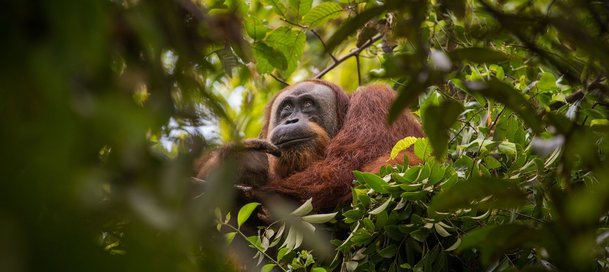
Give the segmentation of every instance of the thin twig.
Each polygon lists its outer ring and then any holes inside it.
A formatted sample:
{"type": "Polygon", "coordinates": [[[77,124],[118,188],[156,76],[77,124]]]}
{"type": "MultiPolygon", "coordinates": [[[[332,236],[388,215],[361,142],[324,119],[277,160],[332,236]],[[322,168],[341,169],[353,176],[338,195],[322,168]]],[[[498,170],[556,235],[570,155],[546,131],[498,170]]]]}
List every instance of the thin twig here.
{"type": "Polygon", "coordinates": [[[277,81],[282,84],[286,86],[290,86],[290,84],[286,82],[286,81],[279,78],[271,73],[269,73],[270,76],[277,81]]]}
{"type": "Polygon", "coordinates": [[[281,20],[289,24],[300,28],[311,32],[314,36],[315,35],[322,45],[324,49],[328,54],[334,61],[335,62],[337,62],[337,60],[335,56],[328,50],[327,51],[327,47],[324,41],[320,35],[315,31],[306,26],[293,22],[290,21],[284,18],[281,18],[281,20]]]}
{"type": "Polygon", "coordinates": [[[262,254],[269,260],[272,262],[279,268],[283,271],[287,271],[280,263],[270,256],[264,251],[260,250],[254,243],[247,239],[247,236],[244,234],[237,228],[229,224],[225,223],[220,223],[225,226],[226,226],[234,231],[244,238],[246,241],[262,254]]]}
{"type": "Polygon", "coordinates": [[[357,48],[351,52],[340,58],[335,61],[334,63],[327,67],[319,73],[313,78],[318,79],[319,79],[325,75],[327,73],[349,58],[354,56],[359,55],[360,52],[369,47],[377,41],[381,39],[383,36],[383,34],[377,34],[377,35],[373,37],[363,44],[362,46],[357,48]]]}
{"type": "Polygon", "coordinates": [[[355,56],[356,60],[357,73],[358,79],[358,86],[360,86],[362,85],[361,72],[360,67],[360,63],[359,54],[355,56]]]}

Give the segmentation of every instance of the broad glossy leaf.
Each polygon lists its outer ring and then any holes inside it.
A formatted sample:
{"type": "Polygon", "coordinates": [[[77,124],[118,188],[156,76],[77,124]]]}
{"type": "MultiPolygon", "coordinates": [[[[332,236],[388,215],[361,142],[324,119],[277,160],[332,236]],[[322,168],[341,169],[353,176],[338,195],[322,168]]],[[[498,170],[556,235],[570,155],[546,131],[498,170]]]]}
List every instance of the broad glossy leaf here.
{"type": "Polygon", "coordinates": [[[280,27],[270,32],[265,39],[265,42],[270,46],[281,52],[285,57],[286,61],[286,65],[284,69],[281,69],[283,74],[286,76],[292,73],[295,69],[304,51],[306,36],[304,32],[291,29],[290,27],[280,27]]]}
{"type": "Polygon", "coordinates": [[[255,60],[256,58],[256,67],[259,73],[268,73],[272,72],[274,68],[281,70],[285,70],[288,66],[286,58],[281,52],[269,46],[263,42],[257,42],[252,45],[255,60]]]}
{"type": "Polygon", "coordinates": [[[353,171],[354,174],[357,179],[365,182],[369,187],[377,192],[382,193],[387,193],[387,191],[385,187],[389,186],[387,182],[380,177],[374,174],[370,173],[363,172],[357,171],[353,171]]]}
{"type": "Polygon", "coordinates": [[[318,26],[324,23],[328,20],[339,16],[343,9],[339,4],[332,2],[324,2],[312,8],[303,18],[302,24],[309,26],[311,28],[318,26]]]}
{"type": "Polygon", "coordinates": [[[250,216],[253,211],[261,204],[256,202],[252,202],[245,205],[239,210],[238,215],[238,227],[240,227],[250,216]]]}

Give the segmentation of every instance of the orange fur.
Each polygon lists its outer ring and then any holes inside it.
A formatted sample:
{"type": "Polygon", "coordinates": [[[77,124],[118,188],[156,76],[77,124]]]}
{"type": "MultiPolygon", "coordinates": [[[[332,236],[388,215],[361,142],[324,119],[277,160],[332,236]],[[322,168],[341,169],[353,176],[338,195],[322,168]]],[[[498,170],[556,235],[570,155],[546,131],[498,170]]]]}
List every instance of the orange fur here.
{"type": "MultiPolygon", "coordinates": [[[[350,98],[348,102],[344,101],[345,94],[334,84],[323,81],[314,81],[330,87],[338,94],[337,99],[341,128],[337,135],[329,141],[323,157],[312,160],[307,159],[299,162],[304,164],[296,166],[290,165],[291,169],[302,169],[302,171],[288,171],[280,175],[271,175],[271,180],[260,189],[267,192],[283,195],[301,202],[313,197],[313,205],[315,210],[334,210],[338,206],[350,201],[352,182],[354,178],[352,171],[366,169],[376,170],[382,160],[384,164],[392,147],[399,140],[407,136],[423,137],[422,127],[410,111],[405,111],[391,126],[386,123],[389,108],[397,94],[387,85],[375,84],[359,88],[350,98]],[[339,111],[344,111],[344,106],[348,106],[345,113],[339,111]]],[[[406,152],[413,164],[419,162],[411,153],[406,152]]],[[[268,128],[268,118],[264,128],[268,128]]],[[[268,131],[263,131],[261,135],[266,135],[268,131]]],[[[281,168],[275,171],[281,172],[281,168]]]]}

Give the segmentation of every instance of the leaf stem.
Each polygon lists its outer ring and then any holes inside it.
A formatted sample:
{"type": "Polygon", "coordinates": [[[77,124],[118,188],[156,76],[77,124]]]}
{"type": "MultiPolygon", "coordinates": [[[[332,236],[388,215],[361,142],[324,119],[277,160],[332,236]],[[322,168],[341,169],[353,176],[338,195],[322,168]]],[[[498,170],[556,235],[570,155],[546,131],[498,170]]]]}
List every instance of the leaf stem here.
{"type": "Polygon", "coordinates": [[[284,80],[279,78],[271,73],[268,74],[273,78],[273,79],[286,86],[290,86],[291,85],[284,80]]]}
{"type": "Polygon", "coordinates": [[[245,235],[237,228],[231,225],[226,223],[222,223],[222,225],[226,226],[231,229],[237,233],[242,237],[251,245],[257,250],[261,253],[268,259],[275,264],[283,271],[288,271],[280,265],[279,262],[270,256],[265,252],[259,249],[259,247],[253,243],[249,241],[245,235]]]}
{"type": "Polygon", "coordinates": [[[320,72],[313,78],[318,79],[319,79],[325,75],[327,73],[332,70],[340,64],[351,57],[357,56],[360,52],[369,47],[377,41],[381,39],[383,36],[383,34],[377,34],[366,42],[360,47],[357,48],[351,52],[342,57],[338,59],[332,64],[320,72]]]}

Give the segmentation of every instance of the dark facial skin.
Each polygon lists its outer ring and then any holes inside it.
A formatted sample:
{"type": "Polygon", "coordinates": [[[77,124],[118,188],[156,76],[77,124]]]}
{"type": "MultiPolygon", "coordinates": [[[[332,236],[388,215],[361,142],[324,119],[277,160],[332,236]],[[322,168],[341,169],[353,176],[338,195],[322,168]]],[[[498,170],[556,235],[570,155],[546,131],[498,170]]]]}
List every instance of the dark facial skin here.
{"type": "Polygon", "coordinates": [[[275,101],[271,108],[270,131],[268,140],[282,149],[287,149],[296,147],[310,142],[315,139],[318,133],[312,127],[311,122],[320,127],[332,138],[336,132],[336,110],[335,95],[331,89],[323,85],[317,84],[310,82],[304,82],[296,85],[291,89],[280,94],[275,101]]]}

